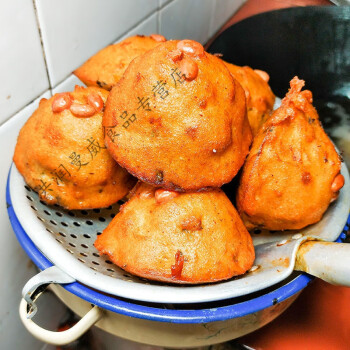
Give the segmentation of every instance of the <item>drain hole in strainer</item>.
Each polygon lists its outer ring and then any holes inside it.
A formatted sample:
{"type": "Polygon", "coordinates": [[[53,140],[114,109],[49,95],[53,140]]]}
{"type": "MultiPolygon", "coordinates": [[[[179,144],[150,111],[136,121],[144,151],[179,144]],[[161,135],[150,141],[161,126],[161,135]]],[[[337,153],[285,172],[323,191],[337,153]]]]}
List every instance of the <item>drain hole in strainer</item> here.
{"type": "Polygon", "coordinates": [[[33,201],[33,198],[27,195],[28,196],[26,196],[28,200],[33,201]]]}
{"type": "Polygon", "coordinates": [[[114,213],[110,215],[112,219],[114,218],[116,214],[115,215],[114,213]]]}
{"type": "Polygon", "coordinates": [[[61,222],[61,225],[65,226],[63,227],[68,227],[68,224],[65,222],[61,222]]]}
{"type": "Polygon", "coordinates": [[[76,227],[80,227],[80,223],[75,221],[73,223],[76,227]]]}
{"type": "Polygon", "coordinates": [[[26,185],[24,186],[27,191],[30,192],[31,192],[31,188],[28,186],[26,185]]]}
{"type": "Polygon", "coordinates": [[[98,230],[97,235],[101,235],[103,233],[99,231],[98,230]]]}
{"type": "Polygon", "coordinates": [[[62,213],[58,212],[56,212],[56,215],[60,217],[64,216],[63,215],[62,213]]]}
{"type": "Polygon", "coordinates": [[[100,213],[100,209],[93,209],[93,212],[98,213],[100,213]]]}
{"type": "Polygon", "coordinates": [[[82,247],[88,249],[89,247],[85,244],[81,244],[82,247]]]}
{"type": "Polygon", "coordinates": [[[113,269],[109,268],[107,268],[107,271],[111,272],[115,272],[113,269]]]}
{"type": "Polygon", "coordinates": [[[94,261],[91,262],[96,265],[100,265],[98,262],[94,261]]]}
{"type": "Polygon", "coordinates": [[[109,264],[114,264],[109,260],[105,260],[106,263],[109,264]]]}
{"type": "Polygon", "coordinates": [[[33,210],[37,211],[37,208],[32,205],[31,207],[33,210]]]}
{"type": "Polygon", "coordinates": [[[75,213],[71,211],[68,211],[68,215],[72,217],[75,217],[75,213]]]}
{"type": "Polygon", "coordinates": [[[36,217],[40,220],[40,221],[45,222],[45,220],[39,216],[36,217]]]}
{"type": "Polygon", "coordinates": [[[73,247],[76,247],[76,244],[69,242],[69,245],[73,247]]]}
{"type": "Polygon", "coordinates": [[[112,206],[110,206],[105,209],[109,210],[112,210],[112,206]]]}
{"type": "Polygon", "coordinates": [[[99,254],[94,252],[93,255],[94,256],[99,258],[101,256],[99,254]]]}
{"type": "Polygon", "coordinates": [[[78,237],[74,234],[69,235],[71,236],[71,237],[76,239],[78,237]]]}
{"type": "Polygon", "coordinates": [[[89,256],[85,253],[82,252],[79,254],[85,257],[87,257],[89,256]]]}
{"type": "Polygon", "coordinates": [[[82,235],[86,238],[90,239],[92,237],[90,235],[86,234],[82,235]]]}
{"type": "Polygon", "coordinates": [[[103,217],[99,217],[99,221],[101,222],[105,222],[107,220],[103,217]]]}
{"type": "Polygon", "coordinates": [[[66,237],[66,234],[62,232],[59,232],[60,235],[64,237],[66,237]]]}
{"type": "Polygon", "coordinates": [[[95,271],[96,271],[98,270],[94,267],[91,267],[89,268],[95,271]]]}
{"type": "Polygon", "coordinates": [[[62,243],[62,241],[60,239],[56,238],[56,241],[60,243],[61,245],[62,243]]]}
{"type": "Polygon", "coordinates": [[[40,203],[45,206],[46,206],[46,203],[44,201],[40,200],[40,203]]]}
{"type": "Polygon", "coordinates": [[[79,261],[83,263],[85,263],[85,260],[84,260],[80,258],[78,258],[79,261]]]}
{"type": "Polygon", "coordinates": [[[89,220],[87,220],[86,223],[88,225],[93,225],[93,221],[89,220]]]}
{"type": "Polygon", "coordinates": [[[131,276],[127,274],[123,274],[123,276],[127,278],[131,278],[131,276]]]}
{"type": "Polygon", "coordinates": [[[66,249],[66,251],[72,254],[74,254],[74,252],[72,250],[68,249],[66,249]]]}
{"type": "Polygon", "coordinates": [[[46,231],[47,231],[52,234],[54,233],[51,229],[47,228],[46,227],[46,231]]]}
{"type": "Polygon", "coordinates": [[[88,215],[88,212],[85,210],[81,210],[81,212],[80,210],[81,214],[86,215],[88,215]]]}
{"type": "Polygon", "coordinates": [[[44,213],[48,215],[52,215],[51,214],[49,211],[45,210],[44,209],[44,213]]]}
{"type": "Polygon", "coordinates": [[[57,225],[56,221],[52,220],[50,220],[50,223],[54,224],[52,225],[57,225]]]}
{"type": "Polygon", "coordinates": [[[260,234],[262,231],[259,229],[254,229],[253,233],[254,231],[254,234],[260,234]]]}

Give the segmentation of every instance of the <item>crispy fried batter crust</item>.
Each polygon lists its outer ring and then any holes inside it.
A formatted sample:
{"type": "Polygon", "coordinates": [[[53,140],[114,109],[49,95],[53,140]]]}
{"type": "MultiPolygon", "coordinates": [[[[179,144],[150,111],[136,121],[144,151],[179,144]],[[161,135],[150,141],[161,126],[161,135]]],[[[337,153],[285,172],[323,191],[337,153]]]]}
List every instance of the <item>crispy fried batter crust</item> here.
{"type": "Polygon", "coordinates": [[[244,166],[237,197],[237,207],[248,229],[258,226],[273,230],[299,229],[319,221],[331,202],[337,198],[339,189],[342,185],[342,175],[339,175],[341,164],[340,159],[332,143],[322,128],[318,115],[312,104],[312,94],[309,90],[301,91],[305,82],[295,77],[291,82],[291,88],[283,100],[280,108],[276,110],[259,131],[254,140],[251,151],[244,166]]]}
{"type": "Polygon", "coordinates": [[[130,62],[136,57],[144,53],[161,43],[150,37],[137,35],[137,36],[130,37],[116,44],[108,46],[101,50],[89,59],[80,67],[73,72],[82,82],[88,86],[94,86],[103,88],[109,90],[119,81],[130,62]]]}
{"type": "Polygon", "coordinates": [[[248,120],[246,116],[245,94],[241,86],[231,75],[221,60],[204,52],[199,56],[179,52],[177,48],[178,41],[168,41],[138,57],[130,64],[123,77],[111,91],[107,103],[103,119],[103,126],[114,129],[120,136],[113,141],[106,136],[106,144],[114,159],[131,173],[143,181],[169,189],[180,191],[196,191],[220,186],[230,181],[236,174],[243,163],[248,152],[252,137],[248,120]],[[193,78],[194,71],[189,71],[187,79],[182,74],[181,67],[191,69],[194,61],[198,68],[197,76],[193,78]],[[185,60],[190,60],[190,65],[184,64],[185,60]]]}
{"type": "Polygon", "coordinates": [[[254,259],[254,250],[251,237],[245,228],[234,207],[224,193],[218,189],[208,192],[180,194],[166,201],[158,202],[155,197],[155,188],[146,184],[138,184],[133,197],[122,208],[109,225],[97,239],[94,246],[103,254],[107,254],[116,265],[133,274],[153,280],[176,283],[201,283],[214,282],[227,279],[245,272],[252,266],[254,259]]]}
{"type": "Polygon", "coordinates": [[[246,92],[247,114],[253,135],[256,135],[263,122],[267,119],[274,105],[275,97],[268,83],[264,80],[251,68],[247,66],[242,67],[231,64],[224,61],[225,65],[233,76],[241,85],[246,92]]]}
{"type": "MultiPolygon", "coordinates": [[[[112,159],[105,147],[102,128],[102,111],[95,113],[92,117],[79,118],[74,116],[68,108],[58,113],[52,113],[52,103],[58,95],[57,94],[48,100],[41,100],[39,107],[30,118],[21,130],[18,138],[14,156],[14,161],[18,170],[23,176],[27,184],[39,193],[40,199],[49,204],[58,204],[68,209],[85,209],[105,207],[114,203],[126,195],[136,181],[112,159]]],[[[87,104],[87,95],[93,93],[98,94],[105,103],[108,94],[105,90],[97,88],[83,88],[77,86],[74,92],[69,93],[75,102],[87,104]]]]}

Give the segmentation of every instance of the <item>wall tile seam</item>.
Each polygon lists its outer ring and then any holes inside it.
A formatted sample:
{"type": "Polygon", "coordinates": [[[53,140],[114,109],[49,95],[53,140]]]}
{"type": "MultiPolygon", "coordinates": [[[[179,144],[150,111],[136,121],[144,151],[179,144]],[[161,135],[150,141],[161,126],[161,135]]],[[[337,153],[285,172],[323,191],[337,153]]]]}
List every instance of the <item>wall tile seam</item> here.
{"type": "Polygon", "coordinates": [[[35,100],[48,91],[52,94],[51,91],[52,87],[51,86],[46,58],[42,37],[41,30],[39,23],[36,6],[35,4],[35,0],[32,0],[35,18],[36,23],[40,41],[45,67],[46,75],[48,83],[48,88],[42,90],[34,97],[28,102],[26,104],[19,107],[9,116],[0,123],[0,127],[24,109],[35,101],[35,100]]]}
{"type": "Polygon", "coordinates": [[[156,19],[157,27],[157,34],[160,34],[160,27],[161,29],[160,22],[160,13],[162,6],[161,8],[160,1],[162,0],[158,0],[157,16],[157,21],[156,19]]]}
{"type": "MultiPolygon", "coordinates": [[[[126,30],[126,31],[119,35],[105,46],[105,47],[113,44],[121,38],[126,35],[138,26],[140,25],[147,20],[152,16],[158,12],[158,8],[156,8],[153,12],[149,13],[146,17],[144,17],[134,25],[126,30]]],[[[68,79],[73,72],[69,72],[64,78],[58,82],[53,86],[51,84],[50,78],[49,80],[50,88],[51,90],[55,88],[59,85],[63,83],[66,79],[68,79]]],[[[49,75],[49,70],[48,73],[49,75]]],[[[36,0],[32,0],[34,1],[36,0]]]]}
{"type": "Polygon", "coordinates": [[[42,50],[43,58],[44,61],[46,74],[49,86],[49,89],[52,89],[48,66],[47,62],[46,53],[42,36],[42,32],[39,18],[37,10],[37,7],[35,1],[37,0],[32,0],[33,6],[34,9],[36,22],[42,50]]]}
{"type": "MultiPolygon", "coordinates": [[[[212,36],[210,35],[211,23],[213,20],[215,8],[216,4],[217,6],[216,0],[214,0],[210,2],[211,9],[210,10],[210,17],[208,23],[208,27],[203,46],[205,46],[212,36]]],[[[162,28],[161,17],[161,12],[173,3],[179,0],[170,0],[169,2],[162,6],[160,6],[158,16],[158,32],[160,32],[162,28]]],[[[207,19],[203,17],[201,20],[205,22],[206,20],[207,19]]],[[[219,27],[221,28],[226,22],[226,21],[219,27]]]]}
{"type": "Polygon", "coordinates": [[[177,0],[171,0],[166,3],[162,5],[160,4],[160,0],[158,0],[158,9],[161,10],[165,8],[173,2],[177,0]]]}
{"type": "Polygon", "coordinates": [[[161,18],[160,14],[162,10],[169,6],[172,2],[177,1],[175,0],[170,0],[169,2],[162,5],[161,4],[161,0],[158,0],[157,20],[157,33],[160,34],[161,26],[161,18]]]}
{"type": "MultiPolygon", "coordinates": [[[[231,19],[233,15],[237,13],[242,8],[246,1],[247,0],[243,0],[239,6],[231,13],[227,20],[226,20],[221,24],[217,30],[208,37],[207,42],[203,45],[205,48],[206,51],[207,49],[217,37],[222,30],[225,26],[231,19]]],[[[227,29],[226,27],[225,31],[227,29]]]]}
{"type": "Polygon", "coordinates": [[[210,40],[210,35],[212,34],[211,31],[212,26],[213,28],[214,22],[214,18],[216,7],[216,1],[212,1],[211,17],[210,17],[208,29],[207,35],[207,39],[205,45],[207,44],[208,40],[210,40]]]}
{"type": "Polygon", "coordinates": [[[36,101],[39,97],[43,95],[47,92],[49,92],[52,97],[52,92],[51,88],[49,88],[47,89],[45,91],[45,89],[33,98],[30,101],[20,108],[10,116],[4,120],[0,123],[0,129],[2,125],[3,125],[18,114],[20,113],[30,105],[36,101]]]}
{"type": "MultiPolygon", "coordinates": [[[[48,91],[49,91],[52,97],[53,94],[53,89],[57,87],[57,86],[61,84],[70,77],[72,73],[70,73],[63,79],[54,86],[52,86],[49,77],[49,73],[45,53],[45,49],[42,38],[40,23],[35,2],[37,0],[32,0],[36,18],[43,54],[44,62],[49,84],[49,89],[43,91],[36,96],[30,101],[25,105],[19,109],[9,117],[0,124],[0,126],[19,113],[29,105],[33,103],[36,99],[48,91]]],[[[159,32],[161,26],[160,19],[160,11],[167,7],[176,0],[172,0],[161,7],[160,3],[159,4],[158,8],[147,16],[142,19],[134,25],[120,35],[110,43],[106,46],[113,44],[116,41],[122,37],[126,35],[138,26],[140,25],[156,13],[157,13],[157,31],[159,32]]],[[[215,2],[213,1],[211,12],[212,17],[214,13],[215,9],[215,2]]],[[[209,39],[210,27],[209,25],[207,36],[207,41],[209,39]]],[[[219,31],[226,22],[221,26],[218,31],[219,31]]],[[[212,18],[209,19],[212,21],[212,18]]]]}
{"type": "MultiPolygon", "coordinates": [[[[46,92],[49,91],[52,97],[53,91],[57,86],[61,84],[70,77],[72,73],[70,73],[63,79],[54,86],[52,86],[49,77],[49,73],[46,59],[45,50],[41,34],[40,23],[39,19],[37,15],[37,10],[35,4],[35,0],[32,0],[35,12],[41,44],[43,52],[45,67],[48,79],[49,84],[49,88],[40,92],[40,93],[33,98],[26,104],[17,110],[10,116],[6,119],[0,123],[0,127],[9,120],[19,113],[29,105],[31,104],[38,98],[46,92]]],[[[152,16],[157,13],[157,16],[159,16],[157,8],[156,10],[152,12],[146,17],[145,17],[120,35],[106,46],[110,45],[122,37],[126,35],[138,26],[140,25],[152,16]]],[[[159,31],[158,22],[157,24],[157,31],[159,31]]]]}

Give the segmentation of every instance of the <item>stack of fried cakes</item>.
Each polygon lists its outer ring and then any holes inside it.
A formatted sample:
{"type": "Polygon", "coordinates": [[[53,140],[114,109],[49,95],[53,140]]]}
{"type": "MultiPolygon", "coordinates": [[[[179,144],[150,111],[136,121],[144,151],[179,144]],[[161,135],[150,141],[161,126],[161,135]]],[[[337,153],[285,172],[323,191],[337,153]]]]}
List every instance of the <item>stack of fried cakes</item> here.
{"type": "Polygon", "coordinates": [[[27,182],[47,204],[58,204],[68,209],[97,208],[107,206],[128,195],[128,200],[95,242],[95,247],[121,268],[138,276],[162,282],[199,284],[225,280],[244,273],[252,267],[254,260],[254,247],[247,228],[261,227],[280,230],[300,228],[320,220],[330,202],[336,198],[343,183],[338,155],[319,123],[317,113],[312,106],[312,94],[301,90],[303,82],[294,77],[290,90],[279,109],[270,117],[275,98],[268,84],[268,73],[248,67],[238,67],[206,52],[201,44],[192,40],[166,40],[163,36],[156,34],[149,37],[139,36],[128,38],[99,52],[74,72],[88,87],[57,95],[42,103],[19,134],[14,161],[27,182]],[[243,172],[237,194],[239,213],[220,187],[233,179],[243,166],[243,172]],[[33,146],[30,141],[33,130],[40,131],[41,138],[33,146]],[[292,168],[293,188],[288,189],[286,175],[292,168]],[[328,169],[320,179],[316,176],[320,165],[328,169]],[[304,193],[293,202],[291,192],[304,193]],[[309,197],[308,205],[299,205],[309,197]],[[320,196],[312,196],[321,189],[320,196]]]}

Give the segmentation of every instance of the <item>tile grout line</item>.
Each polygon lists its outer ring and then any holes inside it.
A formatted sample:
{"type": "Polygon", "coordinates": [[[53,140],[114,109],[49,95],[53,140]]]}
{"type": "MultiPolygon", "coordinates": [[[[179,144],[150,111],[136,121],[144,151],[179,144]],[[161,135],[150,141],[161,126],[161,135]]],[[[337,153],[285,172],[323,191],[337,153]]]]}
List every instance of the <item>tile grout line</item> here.
{"type": "Polygon", "coordinates": [[[209,47],[218,36],[221,32],[223,27],[228,23],[234,14],[238,13],[238,12],[243,6],[247,1],[248,0],[242,0],[241,4],[238,7],[222,25],[210,36],[204,46],[206,50],[209,47]]]}
{"type": "Polygon", "coordinates": [[[51,96],[52,94],[52,90],[49,88],[40,93],[35,97],[18,110],[6,119],[0,123],[0,128],[6,123],[16,116],[17,114],[21,112],[30,105],[36,101],[39,97],[44,95],[47,92],[49,92],[51,96]]]}
{"type": "Polygon", "coordinates": [[[46,73],[49,85],[49,89],[51,92],[52,95],[52,87],[50,79],[48,67],[45,50],[43,41],[41,28],[39,19],[37,9],[35,2],[35,0],[32,0],[33,5],[34,9],[37,26],[37,27],[39,34],[40,41],[42,49],[43,57],[44,60],[46,73]]]}
{"type": "Polygon", "coordinates": [[[157,10],[157,34],[160,34],[161,27],[160,18],[160,10],[157,10]]]}
{"type": "MultiPolygon", "coordinates": [[[[119,39],[124,36],[131,31],[144,22],[150,17],[158,12],[158,6],[155,10],[146,16],[144,17],[134,25],[114,39],[109,43],[104,47],[106,47],[113,44],[119,39]]],[[[51,83],[50,86],[50,90],[54,89],[59,85],[61,84],[73,74],[72,72],[71,72],[56,84],[55,86],[51,87],[51,83]]],[[[32,0],[34,1],[36,0],[32,0]]]]}
{"type": "Polygon", "coordinates": [[[160,10],[161,10],[167,7],[172,3],[177,0],[169,0],[168,2],[161,6],[160,4],[159,9],[160,10]]]}
{"type": "Polygon", "coordinates": [[[157,26],[157,34],[160,34],[160,16],[161,4],[161,0],[158,0],[157,16],[157,22],[156,20],[157,26]]]}
{"type": "Polygon", "coordinates": [[[37,27],[39,34],[40,42],[42,50],[45,67],[46,74],[48,82],[49,85],[47,89],[45,89],[23,106],[18,109],[7,118],[0,123],[0,127],[3,125],[11,119],[17,114],[34,102],[37,99],[48,91],[49,91],[52,96],[52,88],[49,76],[49,73],[46,58],[41,32],[37,11],[35,3],[35,0],[32,0],[35,16],[37,27]]]}
{"type": "Polygon", "coordinates": [[[207,36],[204,47],[210,39],[212,34],[211,31],[212,28],[214,24],[214,18],[216,7],[216,1],[212,1],[211,15],[210,16],[208,29],[207,34],[207,36]]]}

